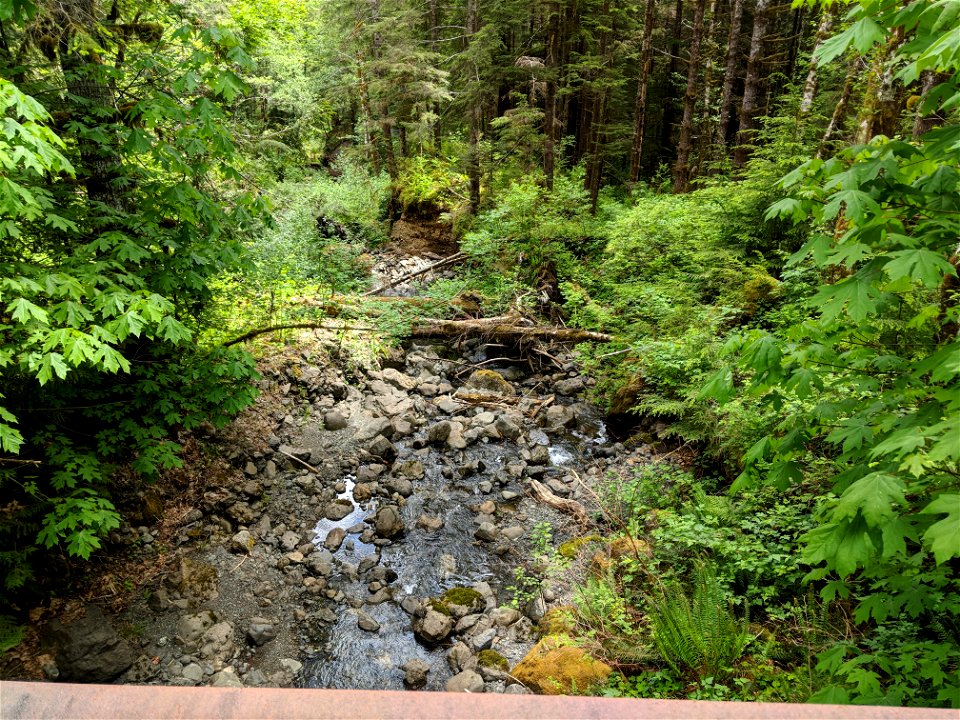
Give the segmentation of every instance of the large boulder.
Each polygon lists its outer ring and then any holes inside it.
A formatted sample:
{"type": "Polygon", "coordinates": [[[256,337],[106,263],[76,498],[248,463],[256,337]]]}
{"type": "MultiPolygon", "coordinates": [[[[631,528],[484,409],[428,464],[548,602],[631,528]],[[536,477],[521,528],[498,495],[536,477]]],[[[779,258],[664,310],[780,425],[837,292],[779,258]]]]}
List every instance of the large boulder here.
{"type": "Polygon", "coordinates": [[[535,645],[526,656],[510,671],[510,676],[523,685],[537,693],[551,695],[569,694],[575,691],[581,694],[590,687],[604,684],[612,671],[611,667],[587,654],[583,649],[570,644],[569,639],[562,636],[548,636],[535,645]]]}
{"type": "Polygon", "coordinates": [[[137,653],[129,642],[120,637],[97,606],[86,606],[83,617],[68,624],[62,624],[58,621],[52,622],[47,630],[47,640],[53,645],[56,664],[60,672],[60,678],[69,681],[99,683],[111,681],[130,667],[137,658],[137,653]]]}
{"type": "MultiPolygon", "coordinates": [[[[512,396],[516,395],[516,390],[501,374],[495,371],[487,369],[481,369],[473,372],[462,388],[468,393],[489,394],[504,396],[512,396]]],[[[458,391],[457,395],[463,394],[458,391]]]]}
{"type": "Polygon", "coordinates": [[[406,528],[398,507],[394,505],[386,505],[378,510],[374,519],[374,527],[377,535],[386,538],[392,538],[402,533],[406,528]]]}
{"type": "Polygon", "coordinates": [[[484,692],[485,687],[483,679],[478,673],[473,670],[468,669],[463,671],[452,677],[446,683],[445,688],[447,692],[466,692],[475,693],[484,692]]]}

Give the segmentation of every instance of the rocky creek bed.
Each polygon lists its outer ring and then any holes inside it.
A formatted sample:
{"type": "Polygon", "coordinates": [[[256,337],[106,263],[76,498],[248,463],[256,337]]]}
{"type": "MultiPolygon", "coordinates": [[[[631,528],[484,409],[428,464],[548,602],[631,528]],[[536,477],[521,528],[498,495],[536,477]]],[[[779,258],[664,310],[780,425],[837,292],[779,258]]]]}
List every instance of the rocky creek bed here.
{"type": "Polygon", "coordinates": [[[584,532],[583,521],[541,502],[545,498],[574,500],[592,513],[590,485],[612,466],[644,461],[650,451],[610,444],[596,410],[580,398],[592,381],[580,375],[570,355],[555,353],[549,369],[532,369],[511,350],[475,339],[454,345],[414,344],[371,367],[358,367],[334,340],[308,334],[264,364],[261,401],[245,417],[245,433],[208,431],[199,445],[221,463],[163,527],[127,526],[111,539],[160,572],[138,584],[138,592],[120,615],[107,619],[94,602],[49,622],[41,634],[44,653],[37,663],[48,679],[175,685],[286,686],[508,692],[529,692],[510,672],[537,641],[536,625],[550,608],[568,601],[572,590],[561,577],[528,596],[514,598],[515,569],[529,566],[536,528],[550,527],[555,544],[584,532]]]}

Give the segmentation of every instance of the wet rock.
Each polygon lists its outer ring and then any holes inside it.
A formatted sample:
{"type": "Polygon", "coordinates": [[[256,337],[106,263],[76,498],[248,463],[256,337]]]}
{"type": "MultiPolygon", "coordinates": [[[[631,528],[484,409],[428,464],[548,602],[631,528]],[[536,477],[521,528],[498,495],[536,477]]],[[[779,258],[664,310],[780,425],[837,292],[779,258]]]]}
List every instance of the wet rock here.
{"type": "Polygon", "coordinates": [[[413,494],[413,484],[409,479],[402,477],[394,477],[389,479],[385,483],[386,487],[389,491],[397,494],[403,497],[408,497],[413,494]]]}
{"type": "Polygon", "coordinates": [[[277,636],[277,629],[273,622],[261,617],[252,617],[250,621],[247,632],[248,639],[256,646],[261,646],[273,639],[277,636]]]}
{"type": "Polygon", "coordinates": [[[470,638],[470,644],[475,652],[479,652],[491,648],[494,640],[496,637],[496,630],[491,628],[477,634],[470,638]]]}
{"type": "Polygon", "coordinates": [[[279,661],[282,668],[293,675],[299,673],[303,666],[302,663],[294,659],[284,658],[279,661]]]}
{"type": "Polygon", "coordinates": [[[405,672],[404,681],[405,686],[411,689],[420,689],[425,687],[430,666],[425,662],[419,659],[412,659],[400,667],[405,672]]]}
{"type": "Polygon", "coordinates": [[[398,507],[394,505],[386,505],[378,510],[374,519],[374,527],[377,535],[386,538],[392,538],[401,534],[406,529],[398,507]]]}
{"type": "Polygon", "coordinates": [[[230,548],[233,552],[244,553],[249,553],[254,548],[254,539],[251,533],[246,530],[241,530],[232,537],[230,548]]]}
{"type": "Polygon", "coordinates": [[[343,498],[339,498],[326,505],[324,509],[323,516],[327,519],[335,521],[343,519],[352,513],[354,509],[353,503],[348,500],[343,498]]]}
{"type": "Polygon", "coordinates": [[[454,634],[462,634],[475,626],[482,615],[474,613],[466,615],[459,619],[454,629],[454,634]]]}
{"type": "Polygon", "coordinates": [[[423,617],[414,619],[413,630],[417,638],[428,645],[434,645],[441,642],[449,636],[453,628],[453,621],[451,617],[440,612],[429,606],[423,617]]]}
{"type": "Polygon", "coordinates": [[[464,385],[465,390],[504,396],[512,396],[516,395],[516,390],[501,374],[495,371],[487,369],[481,369],[473,372],[464,385]]]}
{"type": "Polygon", "coordinates": [[[374,463],[362,466],[356,471],[356,479],[357,483],[367,483],[375,481],[386,469],[385,465],[378,463],[374,463]]]}
{"type": "Polygon", "coordinates": [[[372,456],[389,461],[396,457],[396,448],[384,435],[378,435],[367,445],[366,449],[372,456]]]}
{"type": "Polygon", "coordinates": [[[501,436],[514,442],[520,435],[521,431],[518,425],[505,416],[499,416],[493,425],[501,436]]]}
{"type": "Polygon", "coordinates": [[[463,641],[455,643],[449,651],[447,657],[448,666],[455,674],[467,669],[474,669],[477,665],[477,659],[470,649],[463,641]]]}
{"type": "Polygon", "coordinates": [[[450,435],[452,430],[452,423],[449,421],[442,421],[430,427],[427,432],[427,438],[428,442],[437,445],[445,443],[450,435]]]}
{"type": "Polygon", "coordinates": [[[518,526],[511,526],[503,529],[501,532],[502,536],[508,540],[513,541],[517,540],[525,535],[525,528],[518,526]]]}
{"type": "Polygon", "coordinates": [[[499,534],[499,530],[493,523],[487,522],[483,522],[477,529],[474,534],[477,539],[486,542],[492,542],[496,540],[499,534]]]}
{"type": "Polygon", "coordinates": [[[333,559],[332,555],[329,551],[324,549],[310,555],[306,560],[306,567],[315,574],[326,577],[331,575],[333,571],[333,559]]]}
{"type": "Polygon", "coordinates": [[[378,489],[378,485],[375,483],[359,483],[354,486],[353,493],[354,500],[359,503],[365,502],[372,498],[378,489]]]}
{"type": "Polygon", "coordinates": [[[346,531],[341,528],[333,528],[327,535],[323,543],[325,548],[332,552],[336,552],[342,544],[346,536],[346,531]]]}
{"type": "Polygon", "coordinates": [[[347,418],[338,411],[334,410],[326,413],[324,416],[323,420],[326,430],[331,431],[337,431],[346,428],[348,424],[347,418]]]}
{"type": "Polygon", "coordinates": [[[396,474],[412,480],[418,480],[423,478],[425,474],[424,464],[418,460],[407,460],[395,466],[394,471],[396,474]]]}
{"type": "Polygon", "coordinates": [[[82,682],[106,682],[114,679],[133,665],[137,655],[130,643],[120,637],[98,607],[91,605],[85,608],[84,616],[74,622],[64,625],[57,621],[52,622],[46,633],[47,640],[53,645],[56,665],[61,679],[82,682]]]}
{"type": "Polygon", "coordinates": [[[574,424],[575,420],[574,412],[569,407],[561,405],[552,405],[542,415],[545,426],[549,429],[558,430],[574,424]]]}
{"type": "Polygon", "coordinates": [[[380,624],[369,615],[362,611],[358,611],[357,615],[358,619],[357,624],[360,629],[368,632],[377,633],[380,629],[380,624]]]}
{"type": "Polygon", "coordinates": [[[445,686],[446,692],[463,692],[478,693],[483,692],[485,688],[483,679],[478,673],[473,670],[464,670],[448,680],[445,686]]]}
{"type": "Polygon", "coordinates": [[[581,376],[559,381],[554,384],[554,389],[556,393],[563,395],[572,396],[577,394],[585,388],[585,381],[581,376]]]}

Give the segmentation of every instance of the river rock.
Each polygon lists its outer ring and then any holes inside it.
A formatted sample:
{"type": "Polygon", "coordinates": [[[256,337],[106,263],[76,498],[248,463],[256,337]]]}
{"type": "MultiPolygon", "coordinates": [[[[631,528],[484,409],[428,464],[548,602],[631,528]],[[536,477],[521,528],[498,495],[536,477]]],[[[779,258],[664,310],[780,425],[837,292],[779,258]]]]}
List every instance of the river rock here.
{"type": "Polygon", "coordinates": [[[477,665],[477,659],[468,646],[464,642],[460,641],[452,646],[447,655],[447,662],[452,672],[457,673],[467,669],[474,669],[477,665]]]}
{"type": "Polygon", "coordinates": [[[327,535],[323,543],[325,548],[331,552],[336,552],[342,544],[346,536],[346,531],[342,528],[337,527],[332,529],[327,535]]]}
{"type": "Polygon", "coordinates": [[[348,424],[348,420],[343,414],[335,410],[333,410],[326,413],[323,419],[326,430],[331,431],[337,431],[346,428],[348,424]]]}
{"type": "Polygon", "coordinates": [[[197,683],[201,682],[204,676],[203,669],[196,663],[190,663],[183,668],[180,675],[193,683],[197,683]]]}
{"type": "Polygon", "coordinates": [[[369,615],[361,610],[357,614],[358,620],[357,624],[360,629],[365,631],[375,633],[380,630],[380,624],[369,615]]]}
{"type": "Polygon", "coordinates": [[[486,393],[503,396],[512,396],[516,395],[516,390],[501,374],[495,371],[487,369],[481,369],[473,372],[464,385],[465,390],[473,392],[486,393]]]}
{"type": "Polygon", "coordinates": [[[354,511],[354,505],[350,500],[343,498],[339,498],[325,505],[323,514],[326,519],[337,521],[346,517],[354,511]]]}
{"type": "Polygon", "coordinates": [[[547,428],[555,431],[573,425],[576,419],[574,412],[570,407],[559,405],[552,405],[542,415],[543,423],[547,428]]]}
{"type": "Polygon", "coordinates": [[[446,692],[463,692],[478,693],[483,692],[485,687],[483,679],[478,673],[473,670],[464,670],[448,680],[445,686],[446,692]]]}
{"type": "Polygon", "coordinates": [[[404,477],[392,477],[385,481],[385,485],[388,490],[403,497],[408,497],[413,494],[413,485],[411,481],[404,477]]]}
{"type": "Polygon", "coordinates": [[[495,428],[501,436],[509,440],[514,441],[519,437],[521,432],[520,427],[508,418],[504,416],[499,416],[494,423],[495,428]]]}
{"type": "Polygon", "coordinates": [[[368,501],[378,491],[378,485],[375,483],[357,483],[353,489],[353,497],[356,502],[360,503],[368,501]]]}
{"type": "Polygon", "coordinates": [[[277,636],[277,628],[273,622],[261,617],[253,617],[250,620],[247,632],[248,639],[256,646],[261,646],[273,639],[277,636]]]}
{"type": "Polygon", "coordinates": [[[130,643],[120,637],[98,607],[91,604],[85,608],[84,616],[64,626],[58,621],[52,621],[46,632],[47,639],[54,647],[55,660],[61,679],[82,682],[106,682],[114,679],[133,665],[137,655],[130,643]]]}
{"type": "Polygon", "coordinates": [[[243,683],[237,675],[234,667],[228,666],[218,672],[213,676],[211,684],[214,687],[243,687],[243,683]]]}
{"type": "Polygon", "coordinates": [[[365,417],[360,420],[356,431],[355,436],[358,441],[363,442],[373,439],[379,435],[386,435],[392,433],[392,427],[391,422],[388,418],[382,417],[365,417]]]}
{"type": "Polygon", "coordinates": [[[180,644],[187,645],[194,643],[202,636],[204,632],[216,623],[216,618],[212,611],[204,610],[199,612],[186,615],[179,620],[176,627],[176,639],[180,644]]]}
{"type": "Polygon", "coordinates": [[[398,507],[394,505],[386,505],[378,510],[374,519],[374,527],[377,534],[382,537],[387,538],[392,538],[402,533],[406,529],[398,507]]]}
{"type": "Polygon", "coordinates": [[[453,621],[451,617],[432,608],[428,607],[423,617],[414,619],[413,630],[418,639],[428,645],[434,645],[441,642],[449,636],[453,628],[453,621]]]}
{"type": "Polygon", "coordinates": [[[570,379],[560,380],[554,384],[554,391],[559,394],[569,396],[575,395],[582,391],[585,387],[585,380],[581,377],[575,377],[570,379]]]}
{"type": "Polygon", "coordinates": [[[419,516],[417,523],[417,527],[425,530],[428,532],[434,532],[439,530],[444,527],[444,522],[442,518],[427,515],[424,514],[419,516]]]}
{"type": "Polygon", "coordinates": [[[241,530],[232,537],[230,548],[233,552],[243,553],[247,553],[251,552],[254,546],[254,539],[251,533],[247,530],[241,530]]]}
{"type": "Polygon", "coordinates": [[[288,530],[281,535],[280,542],[284,550],[289,551],[294,551],[301,542],[301,538],[297,533],[288,530]]]}
{"type": "Polygon", "coordinates": [[[393,459],[396,455],[396,447],[383,435],[378,435],[367,445],[366,449],[372,456],[389,461],[393,459]]]}
{"type": "Polygon", "coordinates": [[[198,642],[200,646],[199,654],[203,659],[223,658],[230,654],[234,647],[233,639],[234,629],[232,624],[226,621],[217,623],[205,631],[198,642]]]}
{"type": "Polygon", "coordinates": [[[491,648],[496,637],[496,630],[491,628],[478,633],[470,638],[470,644],[475,652],[479,652],[491,648]]]}
{"type": "Polygon", "coordinates": [[[498,607],[488,613],[490,618],[497,626],[506,627],[512,625],[520,619],[521,615],[517,609],[510,607],[498,607]]]}
{"type": "Polygon", "coordinates": [[[411,689],[421,689],[426,685],[427,677],[430,667],[427,663],[419,659],[412,659],[400,667],[405,672],[404,681],[405,686],[411,689]]]}
{"type": "Polygon", "coordinates": [[[326,577],[332,574],[333,570],[333,556],[328,550],[324,549],[313,553],[306,559],[306,567],[317,575],[326,577]]]}
{"type": "Polygon", "coordinates": [[[408,460],[403,462],[399,462],[394,468],[394,472],[398,475],[402,476],[411,480],[418,480],[424,478],[425,472],[423,463],[419,460],[408,460]]]}
{"type": "Polygon", "coordinates": [[[525,528],[518,526],[510,526],[505,528],[501,532],[502,536],[508,540],[513,541],[517,540],[525,535],[525,528]]]}
{"type": "Polygon", "coordinates": [[[428,428],[427,435],[428,442],[438,445],[446,442],[452,431],[452,422],[446,420],[435,424],[428,428]]]}
{"type": "Polygon", "coordinates": [[[487,522],[482,522],[473,535],[482,542],[492,542],[496,540],[499,534],[499,530],[493,523],[487,522]]]}

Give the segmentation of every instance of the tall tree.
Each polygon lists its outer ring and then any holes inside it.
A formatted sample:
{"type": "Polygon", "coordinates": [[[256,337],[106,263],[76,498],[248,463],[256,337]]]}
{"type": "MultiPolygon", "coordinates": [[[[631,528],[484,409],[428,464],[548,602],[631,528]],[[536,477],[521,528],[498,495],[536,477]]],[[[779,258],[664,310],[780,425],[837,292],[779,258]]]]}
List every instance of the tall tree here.
{"type": "Polygon", "coordinates": [[[630,160],[630,181],[636,184],[640,175],[644,143],[648,120],[648,100],[650,79],[653,66],[653,34],[656,17],[656,0],[647,0],[645,7],[643,33],[640,56],[640,74],[638,82],[634,112],[634,124],[630,160]]]}
{"type": "Polygon", "coordinates": [[[726,147],[735,106],[734,88],[740,57],[739,50],[743,19],[744,0],[733,0],[727,43],[727,53],[718,116],[718,122],[715,133],[715,144],[726,147]]]}
{"type": "Polygon", "coordinates": [[[674,190],[678,193],[686,192],[689,188],[690,178],[689,159],[693,143],[693,133],[694,113],[697,97],[697,81],[700,70],[700,59],[706,0],[696,0],[694,14],[692,35],[690,39],[687,80],[683,106],[683,114],[677,152],[677,158],[674,169],[674,190]]]}
{"type": "Polygon", "coordinates": [[[764,81],[763,62],[764,43],[769,22],[770,0],[756,0],[754,11],[754,19],[744,85],[744,90],[739,119],[739,127],[733,159],[733,168],[742,169],[750,155],[750,148],[756,128],[762,86],[764,81]]]}

